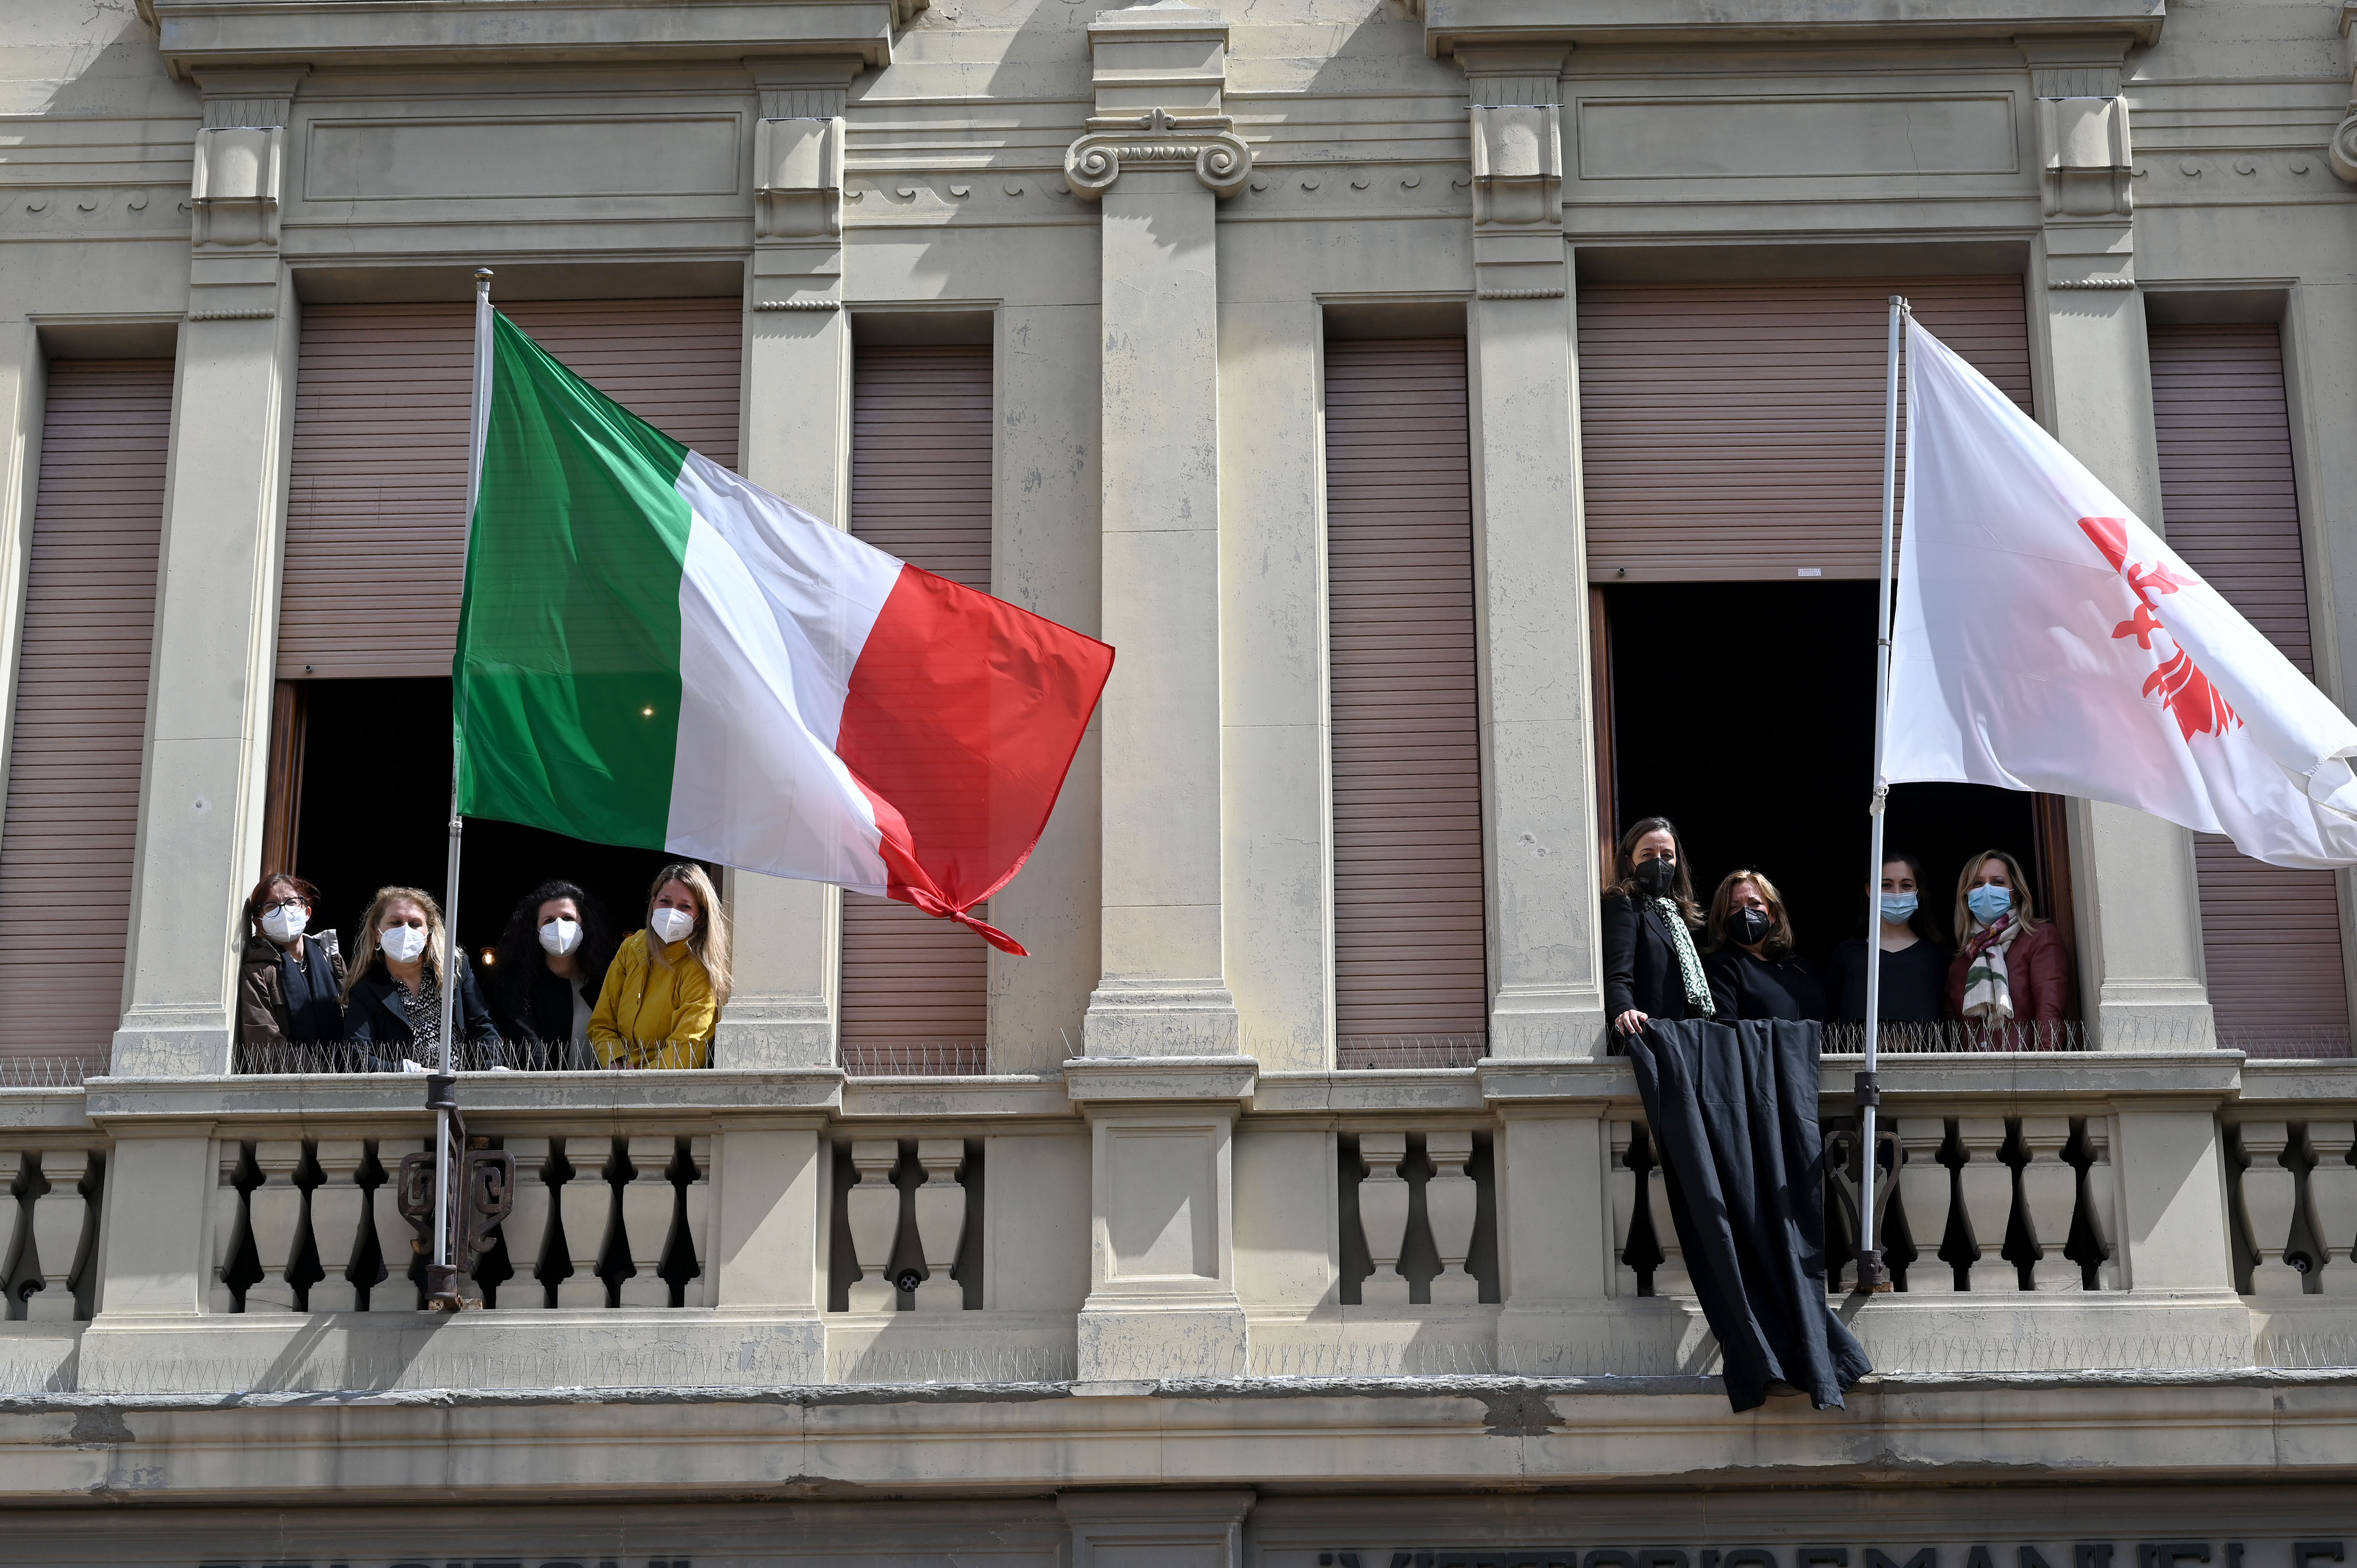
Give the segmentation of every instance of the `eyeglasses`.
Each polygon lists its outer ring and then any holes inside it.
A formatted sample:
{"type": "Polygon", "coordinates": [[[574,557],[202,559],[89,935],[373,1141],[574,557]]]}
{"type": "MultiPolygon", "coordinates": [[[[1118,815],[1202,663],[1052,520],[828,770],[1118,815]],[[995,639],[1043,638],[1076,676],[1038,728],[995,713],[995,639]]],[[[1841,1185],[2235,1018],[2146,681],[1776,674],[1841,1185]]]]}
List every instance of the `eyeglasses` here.
{"type": "Polygon", "coordinates": [[[288,898],[264,904],[262,908],[266,912],[273,911],[304,909],[307,908],[307,902],[299,898],[288,898]]]}

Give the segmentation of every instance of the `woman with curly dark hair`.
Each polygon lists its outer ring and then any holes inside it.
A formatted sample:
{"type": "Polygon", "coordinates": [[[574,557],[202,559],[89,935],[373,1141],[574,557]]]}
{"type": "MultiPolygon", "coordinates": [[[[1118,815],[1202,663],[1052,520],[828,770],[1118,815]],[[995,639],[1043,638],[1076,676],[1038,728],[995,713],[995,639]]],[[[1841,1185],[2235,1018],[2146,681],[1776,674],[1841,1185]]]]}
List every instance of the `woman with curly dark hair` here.
{"type": "Polygon", "coordinates": [[[576,883],[553,879],[537,886],[515,906],[496,950],[492,1005],[502,1036],[515,1047],[516,1066],[581,1071],[598,1066],[588,1044],[588,1026],[618,941],[602,906],[576,883]]]}

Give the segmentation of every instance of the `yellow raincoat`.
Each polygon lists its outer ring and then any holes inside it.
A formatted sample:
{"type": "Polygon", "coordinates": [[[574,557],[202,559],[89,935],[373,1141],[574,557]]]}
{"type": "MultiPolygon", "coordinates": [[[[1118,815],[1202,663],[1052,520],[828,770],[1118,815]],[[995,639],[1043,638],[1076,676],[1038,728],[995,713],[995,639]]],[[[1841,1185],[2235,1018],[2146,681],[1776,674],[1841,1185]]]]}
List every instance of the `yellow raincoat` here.
{"type": "Polygon", "coordinates": [[[588,1030],[589,1042],[602,1067],[619,1063],[633,1068],[703,1068],[708,1066],[717,1008],[705,968],[684,943],[671,944],[667,952],[651,953],[651,935],[642,929],[624,940],[609,967],[588,1030]]]}

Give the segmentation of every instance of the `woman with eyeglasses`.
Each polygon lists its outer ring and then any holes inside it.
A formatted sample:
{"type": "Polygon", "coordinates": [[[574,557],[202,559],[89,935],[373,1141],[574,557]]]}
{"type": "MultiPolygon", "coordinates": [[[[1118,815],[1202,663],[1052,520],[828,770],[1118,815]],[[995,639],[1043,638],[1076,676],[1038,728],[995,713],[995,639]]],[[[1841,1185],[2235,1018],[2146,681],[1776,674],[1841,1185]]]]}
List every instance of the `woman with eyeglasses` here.
{"type": "Polygon", "coordinates": [[[589,1045],[589,1026],[616,945],[603,907],[581,887],[568,881],[551,880],[532,890],[514,908],[495,953],[490,999],[502,1037],[519,1050],[519,1064],[552,1070],[589,1069],[599,1065],[589,1045]]]}
{"type": "MultiPolygon", "coordinates": [[[[442,990],[452,982],[444,972],[444,915],[431,896],[413,887],[392,886],[380,889],[362,920],[345,993],[345,1039],[359,1052],[365,1071],[404,1071],[404,1062],[430,1069],[440,1067],[442,990]]],[[[497,1029],[463,950],[457,953],[452,1033],[469,1049],[454,1055],[454,1064],[465,1069],[503,1066],[497,1029]]]]}
{"type": "Polygon", "coordinates": [[[308,928],[318,892],[310,883],[282,872],[266,875],[253,888],[243,907],[249,930],[241,956],[238,987],[238,1037],[241,1047],[283,1049],[287,1053],[284,1063],[251,1064],[289,1070],[328,1065],[323,1054],[314,1062],[290,1047],[331,1046],[342,1038],[342,994],[348,974],[333,928],[314,931],[308,928]]]}

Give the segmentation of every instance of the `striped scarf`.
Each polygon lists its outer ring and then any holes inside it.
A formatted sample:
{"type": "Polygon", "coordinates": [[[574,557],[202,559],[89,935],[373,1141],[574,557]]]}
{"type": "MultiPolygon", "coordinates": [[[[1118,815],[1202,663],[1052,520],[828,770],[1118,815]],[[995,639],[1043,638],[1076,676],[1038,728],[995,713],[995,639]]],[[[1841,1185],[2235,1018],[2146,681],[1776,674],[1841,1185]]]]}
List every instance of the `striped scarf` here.
{"type": "Polygon", "coordinates": [[[1965,1018],[1993,1024],[2011,1022],[2014,1013],[2009,993],[2007,950],[2021,929],[2010,914],[1972,939],[1967,945],[1967,965],[1962,1013],[1965,1018]]]}
{"type": "Polygon", "coordinates": [[[1694,1015],[1707,1018],[1716,1013],[1716,1004],[1682,911],[1675,900],[1669,897],[1652,897],[1648,900],[1661,914],[1671,933],[1673,945],[1678,956],[1684,987],[1690,1010],[1694,1015]]]}

